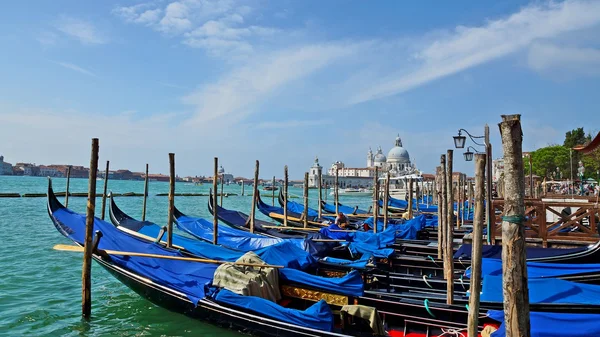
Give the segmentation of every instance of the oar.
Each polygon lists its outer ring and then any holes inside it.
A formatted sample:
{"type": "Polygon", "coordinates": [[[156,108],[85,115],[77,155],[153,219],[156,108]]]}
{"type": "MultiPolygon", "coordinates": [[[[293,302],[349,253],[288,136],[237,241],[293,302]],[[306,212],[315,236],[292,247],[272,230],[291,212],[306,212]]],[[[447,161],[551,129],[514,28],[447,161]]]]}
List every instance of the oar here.
{"type": "MultiPolygon", "coordinates": [[[[270,214],[269,212],[269,217],[276,219],[284,219],[284,216],[280,214],[272,212],[270,214]]],[[[287,219],[291,221],[297,222],[301,222],[302,220],[298,218],[288,216],[287,219]]],[[[329,226],[318,222],[310,221],[308,221],[309,224],[319,226],[329,226]]]]}
{"type": "MultiPolygon", "coordinates": [[[[157,258],[173,260],[178,260],[194,262],[198,262],[216,264],[230,264],[235,265],[256,267],[273,268],[284,268],[284,266],[276,265],[272,265],[253,263],[243,263],[223,261],[208,259],[186,257],[172,256],[153,254],[133,252],[129,252],[110,250],[100,250],[100,251],[110,255],[132,256],[153,258],[157,258]]],[[[53,249],[61,251],[79,252],[83,252],[84,248],[80,246],[69,245],[63,244],[58,244],[53,247],[53,249]]]]}
{"type": "MultiPolygon", "coordinates": [[[[319,231],[322,229],[318,228],[312,228],[292,227],[278,226],[274,225],[276,226],[262,226],[263,228],[270,229],[288,230],[301,231],[319,231]]],[[[341,230],[330,229],[331,232],[356,232],[356,230],[347,230],[339,229],[341,230]]]]}

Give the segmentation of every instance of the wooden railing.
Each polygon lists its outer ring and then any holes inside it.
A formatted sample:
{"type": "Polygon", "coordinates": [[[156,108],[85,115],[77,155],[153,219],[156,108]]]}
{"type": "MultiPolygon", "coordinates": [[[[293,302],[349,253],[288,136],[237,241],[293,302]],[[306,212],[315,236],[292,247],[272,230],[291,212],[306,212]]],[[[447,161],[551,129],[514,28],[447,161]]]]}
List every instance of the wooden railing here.
{"type": "MultiPolygon", "coordinates": [[[[597,203],[581,202],[565,202],[545,201],[530,199],[525,201],[525,215],[526,219],[524,223],[526,229],[525,234],[527,239],[541,242],[543,247],[548,247],[548,242],[561,243],[572,243],[570,244],[595,242],[600,239],[597,226],[600,216],[600,208],[597,203]]],[[[491,236],[494,243],[497,239],[501,239],[502,227],[502,217],[504,214],[504,200],[500,199],[495,199],[492,204],[495,212],[494,224],[491,228],[491,236]]]]}

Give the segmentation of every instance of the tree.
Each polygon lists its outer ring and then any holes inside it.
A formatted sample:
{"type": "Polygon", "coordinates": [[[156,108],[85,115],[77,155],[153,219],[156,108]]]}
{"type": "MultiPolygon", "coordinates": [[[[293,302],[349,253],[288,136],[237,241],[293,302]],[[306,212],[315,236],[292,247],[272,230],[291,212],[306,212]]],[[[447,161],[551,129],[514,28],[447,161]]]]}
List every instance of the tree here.
{"type": "Polygon", "coordinates": [[[549,179],[554,179],[555,177],[556,168],[558,167],[563,177],[566,177],[569,173],[568,169],[569,165],[569,149],[563,146],[555,145],[538,149],[538,150],[531,152],[533,173],[541,177],[545,177],[549,179]]]}
{"type": "MultiPolygon", "coordinates": [[[[584,129],[585,128],[582,127],[566,132],[565,136],[564,145],[567,149],[571,149],[578,145],[583,145],[591,141],[591,135],[585,135],[584,129]]],[[[581,155],[578,151],[573,151],[572,156],[572,165],[567,173],[570,177],[572,171],[572,177],[576,180],[577,174],[578,162],[582,159],[581,155]]]]}

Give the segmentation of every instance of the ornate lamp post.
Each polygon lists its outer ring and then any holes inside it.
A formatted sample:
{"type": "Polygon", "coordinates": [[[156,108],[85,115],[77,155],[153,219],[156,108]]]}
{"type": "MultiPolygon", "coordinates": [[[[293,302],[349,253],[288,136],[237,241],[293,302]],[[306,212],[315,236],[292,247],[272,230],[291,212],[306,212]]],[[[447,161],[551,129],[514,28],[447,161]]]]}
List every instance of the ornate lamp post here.
{"type": "MultiPolygon", "coordinates": [[[[492,200],[492,148],[489,139],[489,127],[486,123],[484,131],[484,136],[473,136],[466,130],[462,128],[458,130],[458,136],[453,136],[455,147],[458,148],[464,148],[466,140],[466,136],[461,135],[464,131],[469,137],[473,143],[479,146],[485,147],[487,172],[486,173],[486,198],[487,200],[486,205],[487,243],[492,244],[491,230],[492,220],[494,216],[493,212],[494,212],[491,204],[492,200]],[[479,142],[483,138],[483,144],[479,142]]],[[[469,151],[469,146],[464,154],[465,160],[470,161],[473,157],[473,153],[469,151]]]]}
{"type": "Polygon", "coordinates": [[[580,195],[583,195],[583,179],[585,171],[585,168],[582,162],[583,161],[579,161],[578,166],[578,174],[580,181],[580,195]]]}

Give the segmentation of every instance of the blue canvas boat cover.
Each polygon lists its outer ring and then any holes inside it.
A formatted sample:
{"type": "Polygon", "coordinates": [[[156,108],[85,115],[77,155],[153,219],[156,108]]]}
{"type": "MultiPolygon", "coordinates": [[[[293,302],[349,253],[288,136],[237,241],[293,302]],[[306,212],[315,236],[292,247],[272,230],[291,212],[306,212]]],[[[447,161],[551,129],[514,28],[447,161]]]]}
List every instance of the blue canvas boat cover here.
{"type": "MultiPolygon", "coordinates": [[[[205,286],[211,282],[215,271],[218,265],[193,262],[141,257],[111,255],[112,263],[155,282],[185,294],[195,305],[200,299],[205,297],[205,286]]],[[[94,218],[94,232],[98,230],[102,232],[103,236],[99,243],[99,249],[146,253],[170,256],[183,256],[181,253],[164,248],[157,244],[148,242],[121,231],[111,224],[99,219],[94,218]]],[[[86,216],[64,208],[56,210],[52,214],[53,218],[58,222],[57,229],[66,236],[82,245],[85,237],[85,230],[86,216]]]]}
{"type": "MultiPolygon", "coordinates": [[[[354,211],[355,207],[344,206],[346,205],[339,204],[338,207],[338,211],[347,214],[367,214],[368,212],[364,210],[360,209],[357,209],[355,213],[354,211]]],[[[336,213],[335,204],[333,204],[323,203],[322,210],[326,212],[327,213],[335,214],[336,213]]]]}
{"type": "MultiPolygon", "coordinates": [[[[287,242],[296,246],[314,256],[320,256],[326,251],[331,243],[315,242],[311,240],[314,237],[318,239],[319,235],[310,235],[306,238],[278,238],[270,237],[233,228],[219,223],[218,228],[218,244],[243,252],[254,251],[280,243],[287,242]]],[[[212,241],[213,237],[213,224],[205,219],[186,216],[182,216],[177,219],[176,224],[178,228],[197,238],[207,241],[212,241]]]]}
{"type": "Polygon", "coordinates": [[[342,277],[336,278],[323,277],[310,274],[297,270],[284,268],[279,270],[280,279],[287,281],[287,283],[291,283],[313,288],[324,290],[335,293],[351,296],[362,296],[364,291],[362,278],[360,273],[356,269],[342,277]]]}
{"type": "MultiPolygon", "coordinates": [[[[579,252],[585,251],[587,247],[570,249],[550,248],[526,247],[526,256],[528,259],[533,258],[548,257],[557,256],[579,252]]],[[[502,246],[494,245],[484,245],[482,251],[482,258],[501,259],[502,251],[502,246]]],[[[454,258],[463,258],[470,259],[472,251],[472,244],[462,244],[454,255],[454,258]]]]}
{"type": "MultiPolygon", "coordinates": [[[[600,336],[600,314],[585,314],[563,313],[537,312],[530,312],[530,337],[583,337],[600,336]]],[[[503,311],[491,310],[487,312],[488,317],[502,323],[497,331],[490,336],[494,337],[506,337],[506,328],[504,322],[504,315],[503,311]]]]}
{"type": "Polygon", "coordinates": [[[220,289],[214,298],[218,303],[222,303],[249,311],[255,313],[260,316],[267,317],[281,321],[305,327],[327,331],[332,331],[334,326],[334,319],[333,314],[327,303],[323,300],[321,300],[310,307],[303,311],[283,307],[273,302],[257,297],[239,295],[225,289],[220,289]]]}
{"type": "MultiPolygon", "coordinates": [[[[304,210],[304,206],[302,204],[292,201],[287,201],[287,205],[288,211],[299,214],[303,214],[304,210]]],[[[308,210],[308,216],[311,217],[318,217],[318,211],[315,210],[309,207],[308,210]]]]}
{"type": "Polygon", "coordinates": [[[371,253],[361,255],[360,259],[354,260],[349,260],[337,258],[328,257],[322,258],[319,262],[338,266],[342,266],[347,268],[351,268],[363,270],[366,269],[367,264],[372,260],[373,256],[371,253]]]}
{"type": "MultiPolygon", "coordinates": [[[[600,273],[600,264],[565,264],[555,263],[533,262],[527,262],[527,272],[529,278],[550,277],[557,277],[566,275],[570,275],[586,273],[600,273]]],[[[484,278],[489,275],[494,276],[502,275],[502,260],[485,258],[482,261],[482,275],[484,278]]],[[[470,277],[470,269],[465,272],[466,277],[470,277]]]]}
{"type": "MultiPolygon", "coordinates": [[[[550,278],[532,278],[528,280],[529,294],[529,303],[579,304],[596,305],[600,305],[600,286],[596,285],[579,283],[558,279],[550,278]]],[[[483,279],[482,293],[480,299],[483,302],[497,302],[502,303],[503,299],[502,276],[488,276],[483,279]]]]}

